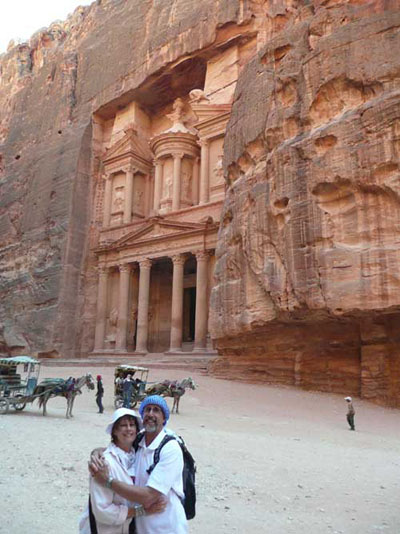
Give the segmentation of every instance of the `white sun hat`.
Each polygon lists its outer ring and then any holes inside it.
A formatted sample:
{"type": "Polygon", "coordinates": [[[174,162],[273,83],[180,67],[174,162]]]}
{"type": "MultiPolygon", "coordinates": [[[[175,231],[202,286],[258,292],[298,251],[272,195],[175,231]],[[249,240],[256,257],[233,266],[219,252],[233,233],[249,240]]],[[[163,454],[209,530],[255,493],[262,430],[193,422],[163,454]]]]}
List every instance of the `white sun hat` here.
{"type": "Polygon", "coordinates": [[[345,397],[344,400],[349,401],[350,401],[351,403],[352,399],[349,395],[348,397],[345,397]]]}
{"type": "Polygon", "coordinates": [[[111,435],[113,426],[120,418],[125,416],[128,415],[136,418],[138,422],[139,428],[140,431],[143,428],[142,421],[141,417],[137,411],[126,408],[119,408],[113,413],[112,420],[107,426],[106,429],[106,434],[107,432],[110,436],[111,435]]]}

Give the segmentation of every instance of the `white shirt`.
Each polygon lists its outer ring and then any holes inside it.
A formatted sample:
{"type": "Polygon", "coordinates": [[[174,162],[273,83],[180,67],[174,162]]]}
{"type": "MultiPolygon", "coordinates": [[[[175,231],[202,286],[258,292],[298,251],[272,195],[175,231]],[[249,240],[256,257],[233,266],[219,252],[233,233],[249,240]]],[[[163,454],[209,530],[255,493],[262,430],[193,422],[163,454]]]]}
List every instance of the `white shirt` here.
{"type": "Polygon", "coordinates": [[[163,429],[147,448],[144,437],[139,444],[136,459],[136,475],[135,484],[142,487],[149,486],[166,496],[167,504],[165,511],[159,514],[153,514],[136,518],[136,526],[138,534],[187,534],[187,522],[183,506],[179,497],[183,497],[182,473],[183,469],[183,456],[179,444],[174,440],[169,441],[161,450],[159,461],[149,476],[146,471],[153,463],[154,452],[167,433],[163,429]]]}
{"type": "MultiPolygon", "coordinates": [[[[89,481],[92,510],[95,517],[98,534],[128,534],[131,518],[127,519],[128,508],[134,506],[129,501],[120,496],[112,490],[101,485],[91,476],[89,481]]],[[[105,449],[104,456],[109,466],[109,472],[111,477],[131,485],[133,484],[132,478],[135,474],[135,451],[127,453],[112,443],[105,449]]],[[[88,527],[88,509],[81,518],[80,527],[80,534],[90,533],[90,527],[88,527]]]]}

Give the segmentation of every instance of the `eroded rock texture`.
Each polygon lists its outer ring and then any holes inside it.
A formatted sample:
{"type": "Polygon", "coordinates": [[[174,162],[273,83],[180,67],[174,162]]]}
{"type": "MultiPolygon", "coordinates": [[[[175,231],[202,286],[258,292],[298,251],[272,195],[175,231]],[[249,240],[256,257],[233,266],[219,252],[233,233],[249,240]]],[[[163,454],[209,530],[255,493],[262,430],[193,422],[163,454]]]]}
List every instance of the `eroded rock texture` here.
{"type": "MultiPolygon", "coordinates": [[[[95,311],[95,302],[83,305],[85,287],[96,275],[93,269],[88,273],[85,266],[94,264],[90,251],[98,237],[95,231],[89,232],[93,198],[91,176],[99,168],[99,159],[92,156],[92,114],[105,106],[117,108],[132,100],[139,87],[156,73],[160,73],[160,82],[148,105],[179,96],[180,87],[173,88],[173,75],[167,69],[199,50],[222,46],[233,37],[229,27],[244,23],[244,9],[239,0],[207,0],[200,2],[189,0],[98,0],[86,8],[78,8],[65,23],[56,23],[34,35],[29,42],[12,47],[0,59],[0,345],[3,355],[26,352],[40,356],[72,356],[80,354],[81,336],[89,336],[87,331],[82,332],[82,315],[95,311]],[[170,95],[171,86],[178,94],[170,95]]],[[[196,73],[196,61],[188,66],[182,62],[180,80],[185,79],[188,87],[182,87],[183,94],[191,89],[191,75],[196,73]]],[[[142,89],[141,98],[148,98],[148,91],[142,89]]],[[[92,321],[91,339],[93,344],[94,325],[92,321]]]]}
{"type": "MultiPolygon", "coordinates": [[[[217,375],[287,384],[358,395],[384,404],[399,405],[400,349],[400,279],[399,246],[400,214],[400,64],[397,52],[400,46],[400,14],[394,2],[315,2],[287,4],[280,27],[272,30],[265,46],[245,69],[239,81],[225,144],[225,166],[229,184],[217,251],[216,280],[211,303],[211,329],[221,356],[212,367],[217,375]]],[[[265,3],[266,15],[272,22],[277,19],[265,3]]]]}
{"type": "Polygon", "coordinates": [[[98,280],[96,249],[101,232],[102,190],[100,184],[105,138],[124,132],[131,102],[146,109],[150,118],[192,91],[206,89],[216,105],[229,103],[237,82],[224,149],[224,166],[227,191],[216,256],[215,285],[211,295],[209,326],[220,355],[211,370],[219,376],[248,380],[274,382],[359,395],[380,403],[399,406],[400,350],[399,186],[400,110],[400,14],[396,0],[97,0],[88,8],[78,8],[68,20],[36,33],[28,43],[12,46],[0,61],[0,353],[73,357],[93,351],[98,280]]]}

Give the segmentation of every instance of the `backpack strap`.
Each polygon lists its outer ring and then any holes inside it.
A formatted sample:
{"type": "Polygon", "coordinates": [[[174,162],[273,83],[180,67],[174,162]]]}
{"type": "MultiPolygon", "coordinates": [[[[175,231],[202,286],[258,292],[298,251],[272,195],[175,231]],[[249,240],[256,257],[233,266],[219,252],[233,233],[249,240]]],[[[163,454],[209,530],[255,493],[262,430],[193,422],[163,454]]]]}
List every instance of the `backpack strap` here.
{"type": "Polygon", "coordinates": [[[141,430],[137,435],[132,445],[133,449],[134,447],[135,452],[137,452],[139,445],[140,441],[143,439],[144,435],[144,430],[141,430]]]}
{"type": "Polygon", "coordinates": [[[160,459],[160,454],[161,450],[168,442],[172,440],[176,440],[177,441],[175,436],[171,435],[166,435],[163,439],[160,444],[156,449],[154,453],[153,462],[153,464],[145,471],[150,475],[159,461],[160,459]]]}

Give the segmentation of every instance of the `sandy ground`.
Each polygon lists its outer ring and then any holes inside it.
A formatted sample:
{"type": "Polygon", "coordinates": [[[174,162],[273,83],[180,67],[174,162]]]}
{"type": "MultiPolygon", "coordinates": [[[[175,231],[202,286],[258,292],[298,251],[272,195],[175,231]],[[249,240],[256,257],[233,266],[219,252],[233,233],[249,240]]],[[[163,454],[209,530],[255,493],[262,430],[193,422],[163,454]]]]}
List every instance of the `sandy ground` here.
{"type": "MultiPolygon", "coordinates": [[[[342,396],[298,391],[294,389],[233,383],[191,373],[199,386],[196,391],[189,391],[182,399],[180,415],[173,415],[169,426],[184,437],[198,464],[198,514],[189,524],[191,534],[237,533],[302,534],[343,533],[347,534],[400,533],[400,411],[381,408],[356,399],[356,432],[349,431],[345,419],[346,406],[342,396]]],[[[0,504],[0,534],[77,533],[77,523],[87,497],[87,458],[92,447],[108,444],[105,429],[113,409],[113,369],[109,367],[42,367],[41,377],[81,376],[85,372],[104,375],[106,414],[97,415],[94,394],[86,390],[76,401],[73,420],[65,420],[65,399],[52,399],[48,405],[49,416],[43,418],[35,402],[19,413],[13,410],[0,417],[0,504]]],[[[151,370],[149,380],[184,378],[188,372],[151,370]]]]}

